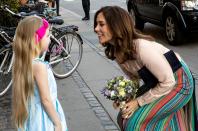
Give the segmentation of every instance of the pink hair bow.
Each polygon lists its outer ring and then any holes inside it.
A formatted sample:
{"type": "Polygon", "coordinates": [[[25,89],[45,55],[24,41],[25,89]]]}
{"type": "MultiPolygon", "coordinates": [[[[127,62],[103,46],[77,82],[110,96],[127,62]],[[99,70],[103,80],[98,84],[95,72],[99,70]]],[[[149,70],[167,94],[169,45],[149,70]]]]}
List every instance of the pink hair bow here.
{"type": "Polygon", "coordinates": [[[38,30],[37,28],[36,35],[36,44],[40,42],[40,41],[44,36],[48,27],[49,27],[49,24],[47,20],[46,19],[42,19],[43,24],[38,30]]]}

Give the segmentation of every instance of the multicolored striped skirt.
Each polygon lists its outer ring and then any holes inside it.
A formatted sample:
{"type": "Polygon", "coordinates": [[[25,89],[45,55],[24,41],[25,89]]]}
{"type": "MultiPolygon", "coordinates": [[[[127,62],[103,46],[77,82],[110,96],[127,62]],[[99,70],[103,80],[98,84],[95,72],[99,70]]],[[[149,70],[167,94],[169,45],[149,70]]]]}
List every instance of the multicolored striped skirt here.
{"type": "MultiPolygon", "coordinates": [[[[195,85],[194,80],[190,71],[187,65],[182,61],[181,60],[182,66],[183,67],[179,69],[174,73],[177,83],[174,89],[168,94],[164,96],[149,104],[143,106],[136,110],[132,116],[127,120],[125,120],[124,124],[121,126],[124,131],[165,131],[163,130],[172,131],[198,131],[198,115],[196,103],[195,92],[195,85]]],[[[123,121],[120,114],[118,116],[118,123],[123,123],[123,121]]]]}

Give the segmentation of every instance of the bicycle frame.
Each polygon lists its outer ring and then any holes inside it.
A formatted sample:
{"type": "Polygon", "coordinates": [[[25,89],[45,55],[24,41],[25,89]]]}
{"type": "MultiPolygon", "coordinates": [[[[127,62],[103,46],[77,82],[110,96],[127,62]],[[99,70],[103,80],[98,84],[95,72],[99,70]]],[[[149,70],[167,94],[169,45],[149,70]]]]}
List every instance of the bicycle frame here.
{"type": "Polygon", "coordinates": [[[12,42],[10,37],[8,36],[6,32],[2,31],[0,33],[1,37],[3,37],[6,42],[10,44],[11,45],[7,45],[10,47],[5,48],[7,47],[3,47],[1,53],[7,52],[6,53],[0,66],[0,73],[5,72],[3,73],[7,73],[11,71],[12,66],[14,58],[12,57],[14,57],[12,51],[11,42],[12,42]],[[2,69],[5,65],[6,62],[9,58],[10,52],[12,56],[11,55],[11,60],[9,65],[6,71],[3,71],[2,69]],[[6,49],[3,49],[4,48],[6,49]]]}
{"type": "MultiPolygon", "coordinates": [[[[60,59],[56,60],[55,59],[59,56],[57,56],[50,60],[52,61],[48,63],[51,64],[49,65],[57,63],[64,60],[69,58],[71,56],[69,54],[62,44],[61,44],[51,33],[50,38],[56,42],[56,45],[57,43],[59,47],[60,46],[64,52],[65,51],[67,53],[67,57],[64,57],[60,59]],[[55,61],[54,62],[54,60],[55,60],[55,61]]],[[[52,41],[50,44],[54,44],[52,41]]],[[[57,51],[56,49],[55,53],[57,51]]],[[[49,50],[50,50],[50,49],[49,48],[49,50]]],[[[59,50],[60,50],[60,49],[59,48],[59,50]]]]}
{"type": "MultiPolygon", "coordinates": [[[[11,52],[9,51],[12,49],[9,48],[4,50],[0,53],[4,53],[5,52],[6,53],[0,66],[0,73],[3,73],[5,75],[10,73],[12,68],[14,57],[13,53],[12,52],[11,60],[8,66],[9,67],[5,69],[7,70],[3,70],[3,69],[6,65],[6,63],[10,58],[9,57],[11,56],[9,56],[11,52]]],[[[8,90],[11,86],[12,82],[12,80],[11,80],[5,89],[1,92],[0,91],[0,96],[4,95],[8,90]]]]}
{"type": "Polygon", "coordinates": [[[12,54],[10,63],[7,69],[8,70],[3,71],[2,69],[5,65],[6,61],[9,59],[10,49],[6,49],[0,53],[6,52],[5,57],[4,57],[2,62],[0,66],[0,73],[7,73],[11,72],[11,70],[14,58],[14,55],[12,54]]]}
{"type": "MultiPolygon", "coordinates": [[[[61,49],[67,53],[68,54],[69,54],[65,48],[64,48],[63,44],[59,42],[57,38],[53,35],[53,31],[55,31],[57,34],[58,32],[52,23],[51,25],[50,23],[50,29],[49,29],[51,34],[50,35],[51,42],[48,49],[50,52],[52,50],[51,47],[52,46],[55,44],[56,44],[60,47],[56,50],[55,51],[55,52],[59,52],[60,48],[61,49]]],[[[68,55],[68,57],[64,58],[54,61],[57,57],[53,58],[52,61],[54,62],[50,62],[49,60],[49,64],[54,64],[66,59],[71,55],[68,55]]],[[[45,57],[46,53],[45,55],[42,57],[45,57]]]]}

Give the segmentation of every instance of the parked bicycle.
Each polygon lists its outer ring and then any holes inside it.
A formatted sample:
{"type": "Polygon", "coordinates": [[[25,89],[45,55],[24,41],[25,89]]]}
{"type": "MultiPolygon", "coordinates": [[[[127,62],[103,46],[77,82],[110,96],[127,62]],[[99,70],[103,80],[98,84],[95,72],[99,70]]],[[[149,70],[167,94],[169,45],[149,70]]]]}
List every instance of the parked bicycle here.
{"type": "Polygon", "coordinates": [[[4,31],[8,31],[10,32],[15,31],[15,28],[10,28],[0,27],[0,48],[1,46],[0,51],[0,84],[1,82],[0,91],[0,96],[4,95],[8,90],[11,85],[12,82],[11,81],[12,78],[11,77],[12,75],[11,70],[13,62],[13,57],[14,59],[11,45],[12,41],[12,38],[8,36],[8,34],[4,31]]]}
{"type": "MultiPolygon", "coordinates": [[[[47,52],[43,54],[42,58],[48,61],[51,66],[52,66],[52,70],[56,78],[65,78],[72,74],[76,69],[80,63],[82,57],[83,47],[82,48],[83,41],[81,37],[77,32],[79,27],[72,25],[60,27],[59,28],[52,26],[55,24],[60,24],[62,23],[60,19],[48,19],[48,20],[51,25],[50,29],[51,33],[50,40],[51,38],[51,44],[50,42],[49,48],[47,52]]],[[[3,41],[0,41],[0,83],[5,83],[0,85],[0,96],[4,95],[10,87],[12,82],[11,79],[11,70],[14,57],[12,49],[12,44],[13,36],[9,36],[8,32],[11,30],[15,33],[15,28],[12,28],[0,27],[0,37],[3,41]]],[[[1,10],[2,9],[8,12],[14,16],[19,18],[23,18],[28,15],[26,14],[17,14],[13,12],[6,6],[1,6],[1,10]]]]}

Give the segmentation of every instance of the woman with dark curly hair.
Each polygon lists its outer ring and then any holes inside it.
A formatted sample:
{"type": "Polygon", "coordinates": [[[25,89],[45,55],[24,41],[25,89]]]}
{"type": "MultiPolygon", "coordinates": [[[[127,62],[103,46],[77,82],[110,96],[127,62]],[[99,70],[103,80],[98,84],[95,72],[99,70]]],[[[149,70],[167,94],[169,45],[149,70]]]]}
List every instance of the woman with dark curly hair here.
{"type": "MultiPolygon", "coordinates": [[[[195,95],[195,87],[194,80],[189,68],[179,54],[178,54],[158,43],[151,37],[140,33],[135,30],[133,21],[127,11],[117,6],[107,6],[98,10],[95,15],[94,22],[94,29],[98,36],[100,44],[102,44],[105,48],[105,53],[108,58],[117,62],[127,76],[132,79],[144,80],[144,84],[138,88],[137,94],[137,98],[128,101],[118,115],[118,123],[120,126],[121,130],[130,131],[146,130],[151,131],[171,130],[178,131],[198,130],[197,111],[195,95]]],[[[113,103],[115,107],[120,106],[115,102],[113,103]]]]}

